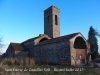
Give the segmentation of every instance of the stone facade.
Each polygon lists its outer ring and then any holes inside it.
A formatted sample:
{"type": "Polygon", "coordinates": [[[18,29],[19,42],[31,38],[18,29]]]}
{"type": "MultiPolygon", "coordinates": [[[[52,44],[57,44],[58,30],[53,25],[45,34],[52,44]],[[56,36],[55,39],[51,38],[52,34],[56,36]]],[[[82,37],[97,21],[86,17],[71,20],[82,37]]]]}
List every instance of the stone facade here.
{"type": "MultiPolygon", "coordinates": [[[[81,33],[79,34],[73,38],[70,39],[70,48],[71,58],[72,56],[71,61],[71,65],[83,64],[81,63],[81,59],[84,59],[85,62],[83,63],[86,63],[86,58],[88,51],[89,47],[88,44],[89,44],[86,39],[85,39],[81,33]],[[86,46],[87,47],[80,49],[82,48],[74,48],[75,41],[79,36],[83,41],[86,46]]],[[[79,39],[80,45],[82,45],[82,43],[79,39]]]]}
{"type": "Polygon", "coordinates": [[[59,43],[52,43],[48,44],[38,45],[34,47],[34,56],[33,56],[36,62],[38,63],[39,61],[39,63],[52,64],[65,64],[69,65],[70,63],[70,57],[69,59],[70,55],[69,43],[67,42],[61,42],[59,43]]]}

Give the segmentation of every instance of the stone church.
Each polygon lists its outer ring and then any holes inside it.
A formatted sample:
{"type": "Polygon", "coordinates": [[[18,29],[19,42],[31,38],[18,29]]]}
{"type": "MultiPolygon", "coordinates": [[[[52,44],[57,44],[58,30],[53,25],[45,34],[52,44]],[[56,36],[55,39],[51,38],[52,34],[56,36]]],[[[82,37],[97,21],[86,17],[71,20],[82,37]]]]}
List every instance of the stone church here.
{"type": "Polygon", "coordinates": [[[38,64],[42,63],[40,64],[60,64],[73,65],[77,64],[75,65],[85,64],[86,62],[86,56],[88,52],[89,46],[89,44],[82,34],[80,32],[67,35],[63,36],[60,36],[60,23],[59,10],[58,8],[54,6],[51,6],[45,10],[44,11],[44,34],[39,34],[39,36],[29,39],[21,43],[10,43],[10,44],[7,49],[5,55],[6,53],[6,57],[13,58],[11,57],[15,58],[14,57],[16,58],[33,57],[36,63],[38,64]]]}

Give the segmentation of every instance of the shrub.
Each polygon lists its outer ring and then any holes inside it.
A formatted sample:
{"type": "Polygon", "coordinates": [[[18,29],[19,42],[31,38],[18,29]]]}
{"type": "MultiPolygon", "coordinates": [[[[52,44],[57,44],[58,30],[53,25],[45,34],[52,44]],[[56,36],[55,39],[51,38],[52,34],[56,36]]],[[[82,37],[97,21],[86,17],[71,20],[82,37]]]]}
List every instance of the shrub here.
{"type": "Polygon", "coordinates": [[[15,65],[20,65],[20,62],[19,58],[15,58],[15,65]]]}
{"type": "Polygon", "coordinates": [[[24,66],[29,66],[29,58],[27,57],[25,58],[24,59],[24,66]]]}
{"type": "Polygon", "coordinates": [[[19,58],[20,63],[20,67],[23,67],[24,63],[24,62],[23,58],[19,58]]]}
{"type": "Polygon", "coordinates": [[[35,62],[33,58],[30,58],[30,66],[35,66],[35,62]]]}
{"type": "Polygon", "coordinates": [[[7,64],[8,59],[6,58],[5,57],[2,61],[3,64],[7,64]]]}
{"type": "Polygon", "coordinates": [[[4,70],[3,69],[1,62],[0,65],[0,71],[4,70]]]}
{"type": "Polygon", "coordinates": [[[14,65],[22,67],[25,66],[25,67],[28,66],[34,66],[35,64],[35,62],[33,58],[29,58],[28,57],[24,58],[6,58],[2,60],[3,65],[9,65],[7,66],[11,65],[15,66],[14,65]]]}

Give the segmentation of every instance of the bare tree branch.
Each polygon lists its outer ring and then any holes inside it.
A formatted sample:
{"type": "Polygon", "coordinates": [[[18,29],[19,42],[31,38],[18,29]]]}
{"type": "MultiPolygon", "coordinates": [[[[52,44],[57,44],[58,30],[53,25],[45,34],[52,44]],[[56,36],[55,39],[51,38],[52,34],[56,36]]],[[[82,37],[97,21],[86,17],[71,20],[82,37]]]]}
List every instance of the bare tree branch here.
{"type": "Polygon", "coordinates": [[[95,30],[95,35],[99,37],[100,37],[100,34],[96,28],[95,30]]]}
{"type": "Polygon", "coordinates": [[[94,51],[91,52],[89,49],[90,53],[89,51],[90,55],[94,53],[96,50],[94,47],[94,51]]]}
{"type": "Polygon", "coordinates": [[[5,46],[2,42],[2,38],[0,38],[0,49],[1,51],[4,46],[5,46]]]}

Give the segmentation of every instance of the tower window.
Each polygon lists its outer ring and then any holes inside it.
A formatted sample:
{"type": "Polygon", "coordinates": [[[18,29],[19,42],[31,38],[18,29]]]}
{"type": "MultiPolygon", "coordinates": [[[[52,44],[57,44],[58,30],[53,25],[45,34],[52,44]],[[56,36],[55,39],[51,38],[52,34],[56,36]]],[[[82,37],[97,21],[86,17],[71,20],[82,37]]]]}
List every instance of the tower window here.
{"type": "Polygon", "coordinates": [[[47,18],[49,23],[49,16],[47,18]]]}
{"type": "Polygon", "coordinates": [[[55,24],[58,25],[57,15],[55,15],[55,24]]]}

